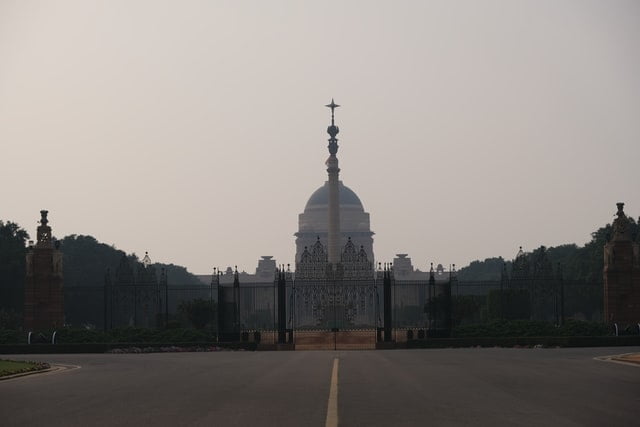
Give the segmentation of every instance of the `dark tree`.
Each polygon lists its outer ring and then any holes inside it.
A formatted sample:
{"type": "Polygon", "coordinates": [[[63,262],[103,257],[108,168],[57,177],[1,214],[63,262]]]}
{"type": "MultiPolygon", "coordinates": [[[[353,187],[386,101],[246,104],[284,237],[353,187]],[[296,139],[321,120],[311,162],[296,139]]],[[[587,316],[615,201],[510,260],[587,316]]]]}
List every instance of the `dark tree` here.
{"type": "Polygon", "coordinates": [[[213,326],[216,318],[215,314],[216,312],[215,303],[202,299],[197,299],[189,301],[183,301],[178,308],[179,313],[183,315],[187,318],[194,328],[198,329],[202,329],[208,324],[213,326]]]}
{"type": "Polygon", "coordinates": [[[10,221],[4,222],[0,220],[0,328],[16,328],[21,322],[21,315],[23,307],[24,295],[24,287],[26,260],[26,244],[29,238],[28,233],[16,224],[10,221]]]}
{"type": "Polygon", "coordinates": [[[109,269],[114,270],[124,253],[124,252],[106,244],[100,243],[92,236],[76,235],[71,235],[64,237],[61,241],[61,250],[63,253],[63,259],[64,279],[65,287],[103,287],[105,272],[109,269]]]}
{"type": "MultiPolygon", "coordinates": [[[[472,261],[469,266],[461,268],[458,272],[457,278],[461,281],[491,281],[500,280],[503,267],[505,260],[501,257],[496,257],[492,258],[488,258],[483,261],[472,261]]],[[[511,262],[507,261],[507,265],[511,265],[511,262]]]]}
{"type": "MultiPolygon", "coordinates": [[[[125,252],[114,247],[97,241],[94,237],[81,235],[70,235],[61,240],[61,248],[64,258],[64,276],[65,286],[71,287],[78,286],[87,287],[96,286],[103,287],[105,272],[109,269],[114,272],[125,252]]],[[[156,263],[151,265],[156,268],[156,272],[159,276],[162,267],[166,269],[169,284],[184,285],[198,285],[202,284],[196,276],[188,272],[185,267],[172,264],[164,264],[156,263]]],[[[133,268],[137,271],[142,265],[135,253],[127,256],[133,268]]]]}

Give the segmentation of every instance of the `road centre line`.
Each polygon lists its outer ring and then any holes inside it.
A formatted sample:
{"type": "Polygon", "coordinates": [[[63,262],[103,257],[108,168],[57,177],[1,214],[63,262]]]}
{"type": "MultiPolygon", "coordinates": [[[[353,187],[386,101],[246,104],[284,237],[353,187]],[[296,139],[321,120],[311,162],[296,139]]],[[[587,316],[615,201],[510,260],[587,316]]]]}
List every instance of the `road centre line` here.
{"type": "Polygon", "coordinates": [[[333,366],[331,378],[331,382],[329,396],[328,400],[327,413],[325,427],[338,427],[338,375],[339,359],[336,357],[333,362],[333,366]]]}

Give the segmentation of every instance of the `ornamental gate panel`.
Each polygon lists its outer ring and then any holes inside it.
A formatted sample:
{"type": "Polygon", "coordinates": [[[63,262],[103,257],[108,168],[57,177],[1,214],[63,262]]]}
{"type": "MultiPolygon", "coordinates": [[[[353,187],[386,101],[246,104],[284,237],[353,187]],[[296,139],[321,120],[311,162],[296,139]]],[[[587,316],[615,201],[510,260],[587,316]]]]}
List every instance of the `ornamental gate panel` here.
{"type": "Polygon", "coordinates": [[[340,349],[371,348],[375,347],[376,328],[379,323],[379,311],[377,293],[375,281],[371,279],[329,279],[295,280],[294,285],[293,314],[294,339],[297,349],[340,349]]]}

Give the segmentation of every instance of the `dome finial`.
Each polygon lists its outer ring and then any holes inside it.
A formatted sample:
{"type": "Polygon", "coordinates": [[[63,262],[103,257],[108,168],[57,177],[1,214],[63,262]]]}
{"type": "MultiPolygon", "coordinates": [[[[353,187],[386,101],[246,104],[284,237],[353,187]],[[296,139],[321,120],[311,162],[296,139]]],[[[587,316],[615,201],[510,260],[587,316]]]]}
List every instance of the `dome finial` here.
{"type": "Polygon", "coordinates": [[[331,154],[336,154],[337,150],[337,141],[336,137],[339,132],[338,126],[335,126],[334,113],[335,109],[341,105],[335,104],[333,97],[331,103],[325,106],[331,109],[331,125],[327,129],[327,133],[332,137],[329,139],[330,143],[330,150],[331,154]],[[335,147],[335,151],[332,150],[332,146],[335,147]]]}
{"type": "Polygon", "coordinates": [[[333,97],[331,103],[325,106],[331,109],[331,112],[332,126],[334,126],[334,109],[341,106],[337,104],[335,104],[333,97]]]}

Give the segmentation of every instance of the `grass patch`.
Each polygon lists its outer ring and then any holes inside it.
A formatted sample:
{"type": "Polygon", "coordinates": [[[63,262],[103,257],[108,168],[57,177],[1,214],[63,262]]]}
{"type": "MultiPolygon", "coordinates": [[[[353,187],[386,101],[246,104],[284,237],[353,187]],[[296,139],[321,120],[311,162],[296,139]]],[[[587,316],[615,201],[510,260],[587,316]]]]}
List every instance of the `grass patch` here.
{"type": "Polygon", "coordinates": [[[28,372],[41,370],[49,368],[49,365],[45,363],[35,362],[16,361],[6,360],[0,360],[0,377],[5,376],[28,372]]]}

